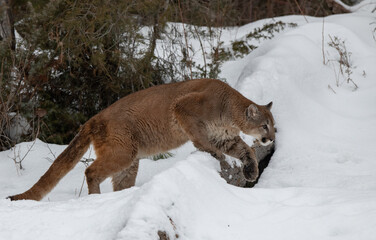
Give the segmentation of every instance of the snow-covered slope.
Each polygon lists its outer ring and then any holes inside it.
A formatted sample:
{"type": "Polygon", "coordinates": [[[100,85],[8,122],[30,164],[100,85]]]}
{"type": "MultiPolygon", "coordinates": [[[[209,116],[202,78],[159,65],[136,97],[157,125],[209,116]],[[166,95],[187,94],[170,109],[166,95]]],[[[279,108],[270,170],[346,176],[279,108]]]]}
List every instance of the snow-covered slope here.
{"type": "Polygon", "coordinates": [[[293,30],[276,39],[265,44],[249,56],[248,64],[244,69],[238,83],[237,88],[247,97],[261,103],[267,103],[272,98],[275,102],[274,113],[279,131],[278,138],[278,148],[271,163],[258,187],[338,187],[348,189],[376,189],[376,182],[374,172],[376,168],[376,147],[376,87],[375,83],[376,71],[375,65],[376,53],[376,42],[372,37],[372,28],[369,24],[374,18],[355,16],[335,16],[326,19],[324,31],[324,52],[327,64],[323,64],[322,41],[322,23],[312,23],[293,30]],[[329,40],[329,34],[333,39],[335,35],[344,41],[348,52],[351,52],[351,79],[360,87],[355,90],[352,82],[348,83],[343,77],[339,75],[339,87],[336,86],[336,75],[339,69],[338,52],[326,44],[329,40]]]}
{"type": "MultiPolygon", "coordinates": [[[[342,15],[325,18],[324,27],[321,19],[309,18],[310,23],[302,23],[299,27],[289,30],[266,42],[244,59],[226,63],[223,67],[223,73],[229,82],[243,94],[258,103],[263,104],[273,100],[273,111],[278,127],[276,152],[255,188],[245,189],[227,185],[217,172],[219,165],[209,154],[196,151],[190,143],[174,151],[174,157],[156,162],[146,159],[141,161],[136,187],[112,194],[109,181],[102,184],[104,194],[87,196],[86,185],[78,198],[83,178],[84,165],[80,164],[62,180],[43,202],[0,200],[0,239],[159,239],[157,231],[166,232],[170,239],[291,239],[352,239],[373,240],[376,234],[376,42],[373,37],[375,17],[363,13],[342,15]],[[338,73],[340,65],[338,52],[328,45],[329,35],[345,42],[347,52],[351,52],[350,61],[351,78],[359,88],[354,91],[354,85],[338,73]]],[[[24,191],[40,177],[50,164],[47,159],[62,151],[63,146],[50,145],[37,141],[23,162],[24,169],[18,175],[14,163],[10,157],[24,155],[32,143],[23,143],[15,150],[0,153],[0,198],[24,191]]],[[[285,22],[291,22],[292,17],[284,17],[285,22]]],[[[246,26],[252,31],[252,24],[246,26]]]]}

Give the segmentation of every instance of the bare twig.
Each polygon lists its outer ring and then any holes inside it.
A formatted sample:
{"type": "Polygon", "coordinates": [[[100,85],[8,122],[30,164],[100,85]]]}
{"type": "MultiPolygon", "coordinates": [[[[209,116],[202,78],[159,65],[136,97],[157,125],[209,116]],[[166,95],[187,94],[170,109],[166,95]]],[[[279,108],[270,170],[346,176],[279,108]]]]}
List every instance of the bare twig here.
{"type": "MultiPolygon", "coordinates": [[[[340,84],[339,80],[340,76],[343,76],[347,83],[352,83],[354,86],[354,91],[358,89],[358,85],[353,81],[352,76],[353,70],[357,67],[352,65],[351,61],[351,57],[352,53],[347,50],[346,46],[345,41],[336,36],[332,37],[333,36],[329,35],[330,41],[328,45],[336,50],[339,56],[339,59],[333,60],[328,60],[330,61],[339,62],[338,76],[335,70],[336,79],[337,86],[341,85],[340,84]]],[[[336,68],[335,67],[333,63],[334,69],[336,68]]]]}
{"type": "Polygon", "coordinates": [[[180,0],[178,0],[178,4],[179,12],[183,28],[183,32],[186,46],[186,52],[188,60],[187,62],[190,70],[190,78],[193,79],[192,67],[191,60],[189,56],[189,47],[188,43],[187,34],[185,27],[184,20],[182,12],[180,0]]]}
{"type": "MultiPolygon", "coordinates": [[[[376,41],[376,27],[375,27],[372,32],[373,39],[376,41]]],[[[372,22],[368,25],[376,24],[376,22],[372,22]]],[[[373,10],[376,10],[376,6],[375,9],[373,10]]]]}
{"type": "Polygon", "coordinates": [[[200,34],[198,30],[197,26],[194,26],[195,32],[198,38],[202,52],[203,59],[204,63],[204,74],[206,78],[207,76],[207,69],[206,56],[205,51],[202,40],[201,39],[200,34]]]}
{"type": "Polygon", "coordinates": [[[323,64],[326,65],[325,52],[325,47],[324,40],[325,42],[324,31],[324,25],[325,19],[323,16],[322,31],[322,50],[323,60],[323,64]]]}
{"type": "Polygon", "coordinates": [[[357,84],[352,80],[354,79],[348,78],[348,82],[352,82],[355,88],[353,89],[354,91],[358,89],[359,88],[357,84]]]}
{"type": "Polygon", "coordinates": [[[54,159],[53,160],[49,158],[46,158],[48,161],[52,163],[56,158],[56,155],[55,154],[50,147],[48,143],[46,143],[46,145],[49,150],[49,151],[52,155],[54,159]]]}
{"type": "Polygon", "coordinates": [[[78,196],[79,197],[80,197],[83,189],[84,184],[86,179],[86,175],[84,173],[84,176],[80,189],[78,196]]]}
{"type": "MultiPolygon", "coordinates": [[[[94,160],[95,159],[90,157],[92,152],[92,148],[89,148],[89,158],[83,158],[79,161],[82,162],[85,166],[86,169],[94,160]]],[[[80,197],[82,192],[83,188],[86,178],[85,174],[80,188],[80,190],[78,196],[79,197],[80,197]]]]}
{"type": "Polygon", "coordinates": [[[300,12],[304,18],[307,23],[308,23],[308,21],[304,13],[301,8],[299,2],[298,4],[297,0],[294,0],[300,12]]]}
{"type": "Polygon", "coordinates": [[[329,85],[328,84],[328,89],[332,90],[334,94],[336,94],[335,90],[329,85]]]}

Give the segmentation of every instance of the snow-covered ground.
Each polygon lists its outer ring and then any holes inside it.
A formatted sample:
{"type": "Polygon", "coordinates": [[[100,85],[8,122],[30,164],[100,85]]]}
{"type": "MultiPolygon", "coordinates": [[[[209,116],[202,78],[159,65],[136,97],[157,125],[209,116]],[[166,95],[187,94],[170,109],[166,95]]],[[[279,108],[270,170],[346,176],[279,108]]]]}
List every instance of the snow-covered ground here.
{"type": "MultiPolygon", "coordinates": [[[[358,13],[326,17],[324,23],[322,18],[307,18],[308,23],[300,16],[290,16],[277,19],[287,22],[299,22],[299,27],[287,30],[271,40],[267,41],[245,58],[225,63],[222,68],[222,77],[247,97],[260,104],[265,104],[272,100],[274,104],[272,110],[278,127],[276,151],[256,187],[249,189],[238,188],[227,184],[218,174],[219,163],[209,155],[198,151],[189,143],[173,152],[174,156],[165,160],[154,161],[146,159],[141,160],[136,187],[119,192],[112,192],[110,181],[104,182],[101,187],[104,194],[88,196],[86,185],[83,181],[85,165],[80,162],[42,202],[28,201],[11,202],[2,198],[27,190],[50,166],[52,159],[66,147],[48,144],[39,141],[19,144],[15,149],[0,153],[0,240],[19,239],[158,239],[158,231],[165,231],[171,239],[219,240],[224,239],[354,239],[369,240],[376,239],[376,43],[375,38],[376,16],[362,10],[358,13]],[[344,43],[347,53],[351,52],[349,64],[350,78],[358,87],[351,82],[347,83],[347,74],[340,75],[339,52],[328,45],[332,37],[344,43]],[[21,160],[24,170],[19,170],[14,161],[21,160]]],[[[265,20],[227,31],[227,42],[236,37],[240,38],[253,29],[270,20],[265,20]]],[[[94,158],[94,154],[89,151],[85,157],[94,158]]]]}

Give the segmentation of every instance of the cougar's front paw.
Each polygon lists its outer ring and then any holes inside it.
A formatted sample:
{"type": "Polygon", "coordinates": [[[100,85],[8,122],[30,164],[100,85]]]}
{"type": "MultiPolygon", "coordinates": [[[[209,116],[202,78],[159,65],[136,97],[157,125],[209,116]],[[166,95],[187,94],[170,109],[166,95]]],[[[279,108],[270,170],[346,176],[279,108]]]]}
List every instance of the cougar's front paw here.
{"type": "Polygon", "coordinates": [[[256,181],[259,175],[258,167],[257,164],[252,163],[248,163],[244,165],[243,170],[244,177],[245,177],[247,181],[254,182],[256,181]]]}
{"type": "Polygon", "coordinates": [[[222,153],[218,152],[216,153],[211,153],[211,155],[215,158],[220,161],[224,161],[225,159],[225,155],[222,153]]]}

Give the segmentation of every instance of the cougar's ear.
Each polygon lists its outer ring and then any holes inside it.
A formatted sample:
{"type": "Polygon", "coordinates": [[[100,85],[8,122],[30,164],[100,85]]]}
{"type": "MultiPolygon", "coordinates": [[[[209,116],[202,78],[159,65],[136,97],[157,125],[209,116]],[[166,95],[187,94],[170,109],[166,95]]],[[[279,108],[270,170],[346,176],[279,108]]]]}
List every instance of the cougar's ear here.
{"type": "Polygon", "coordinates": [[[272,101],[266,105],[266,108],[269,110],[272,108],[273,102],[272,101]]]}
{"type": "Polygon", "coordinates": [[[257,118],[259,115],[259,111],[256,105],[254,104],[250,104],[252,105],[249,105],[246,111],[246,114],[247,118],[257,118]]]}

